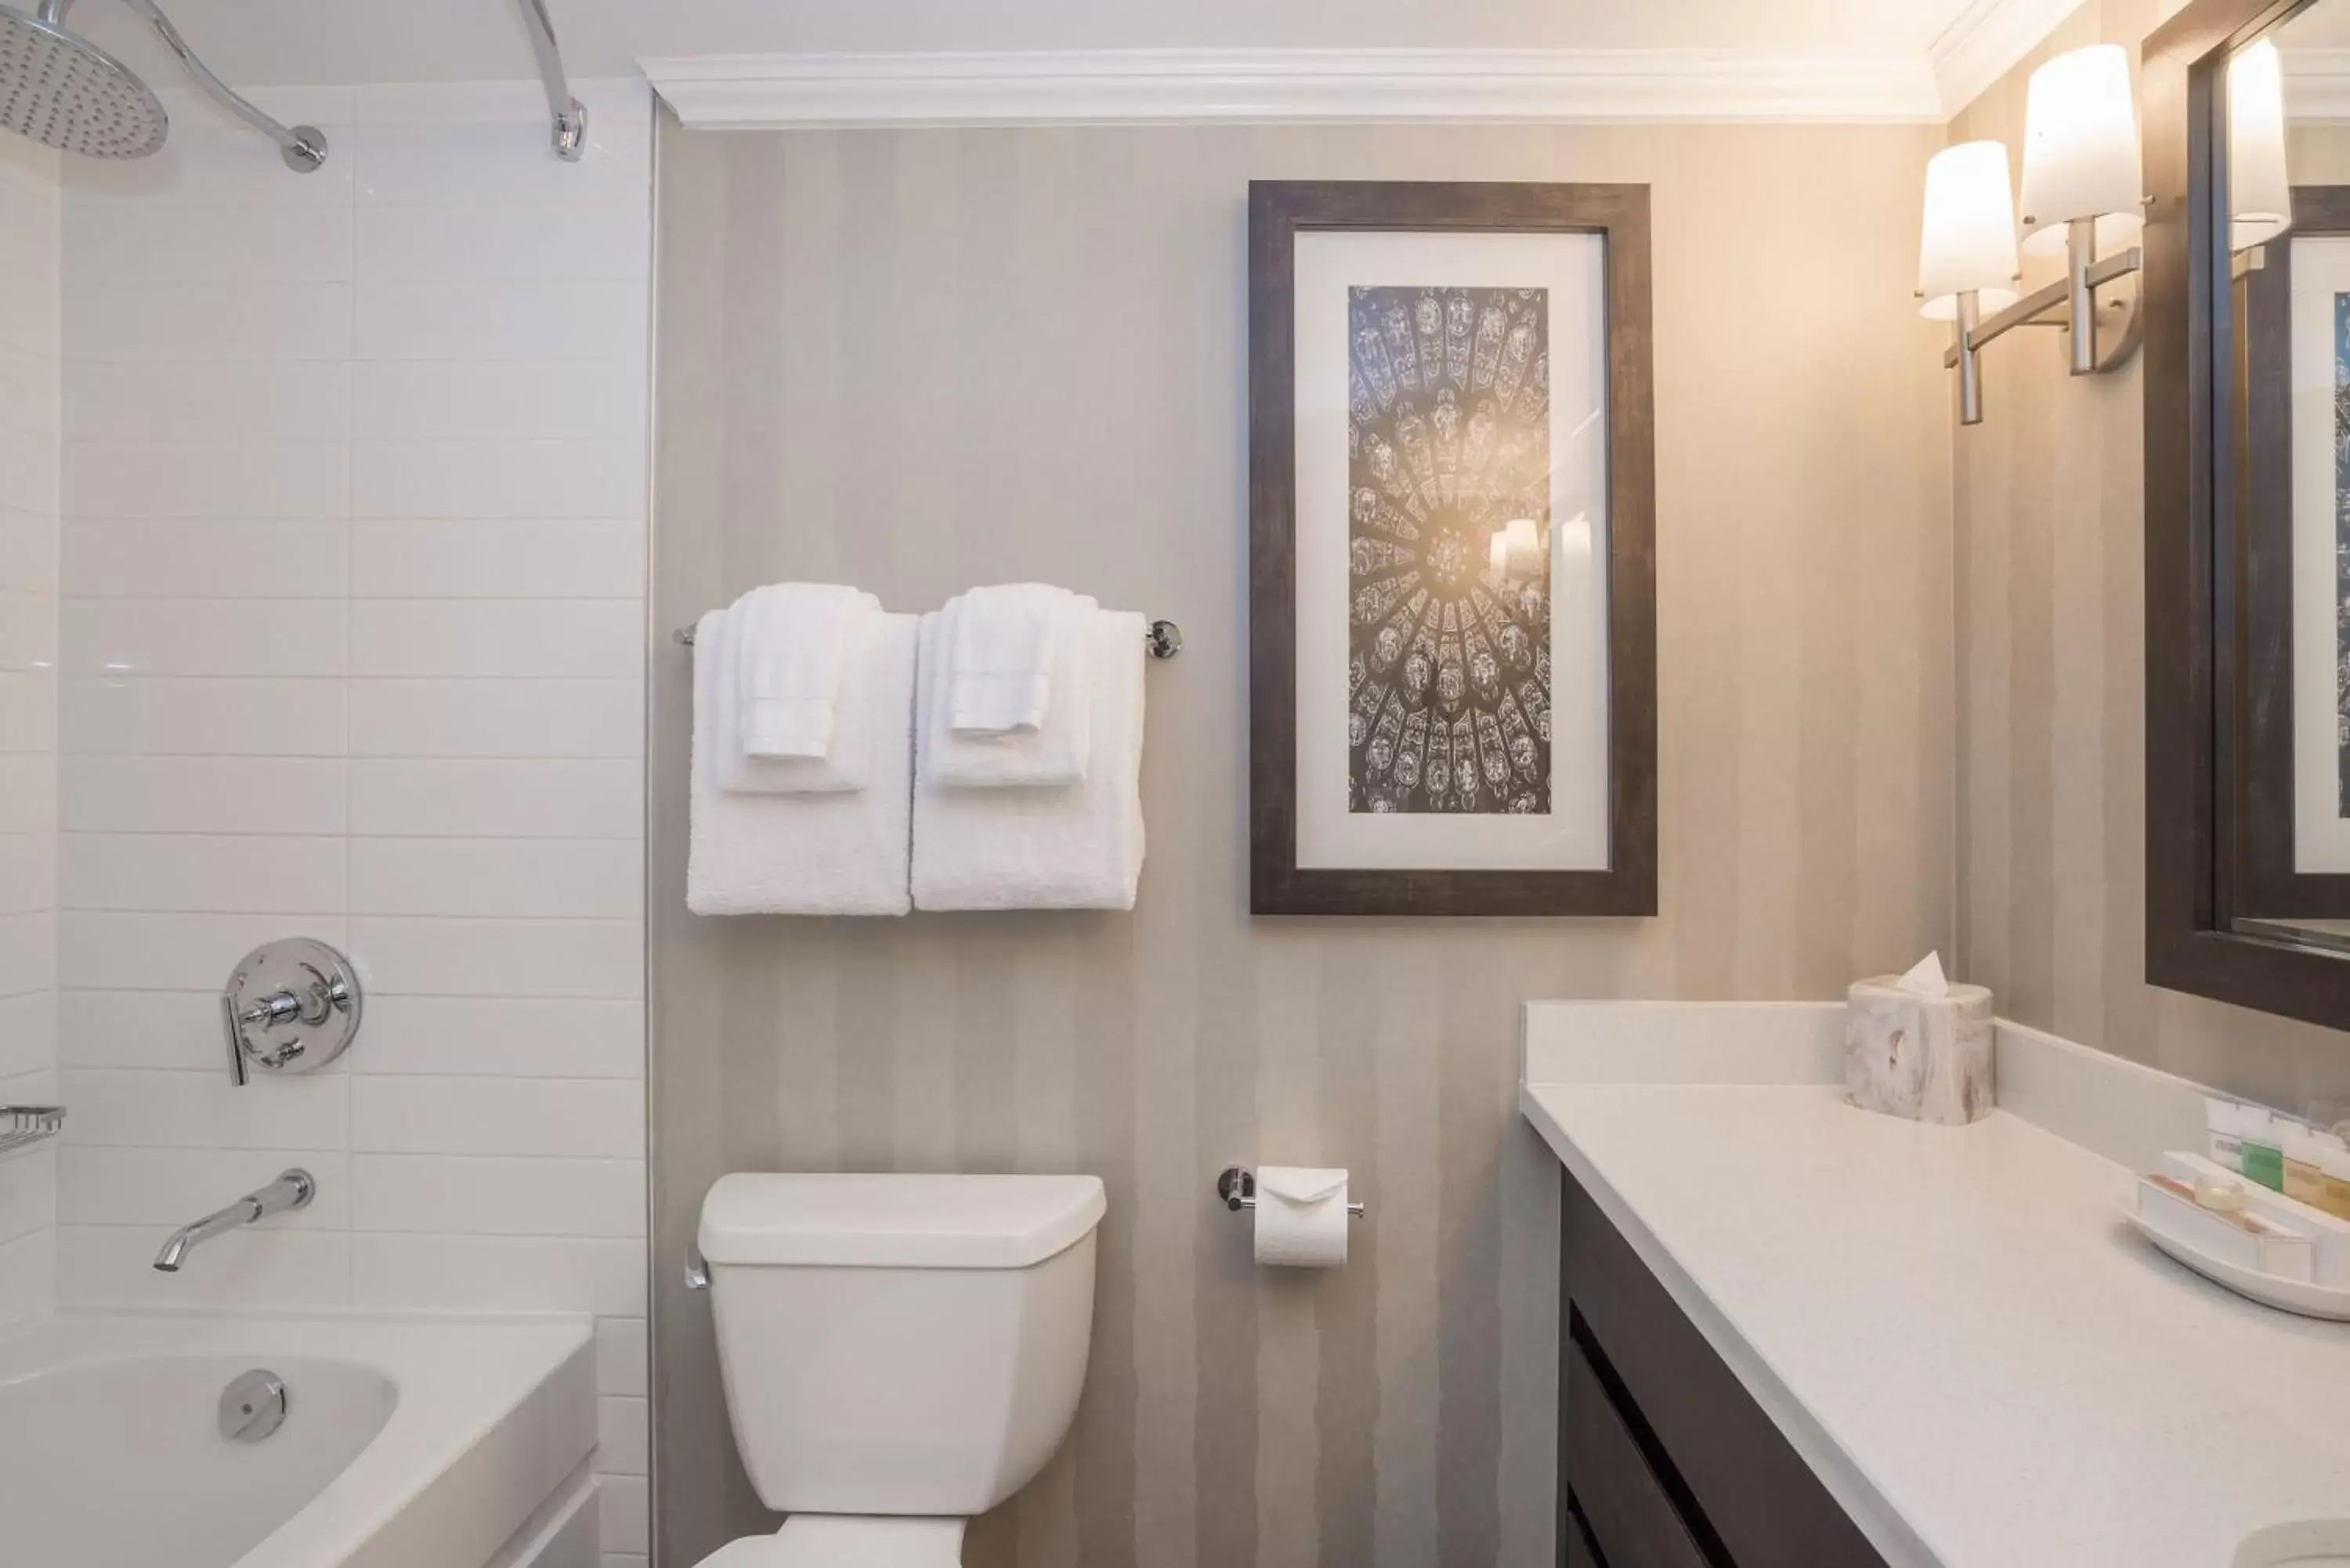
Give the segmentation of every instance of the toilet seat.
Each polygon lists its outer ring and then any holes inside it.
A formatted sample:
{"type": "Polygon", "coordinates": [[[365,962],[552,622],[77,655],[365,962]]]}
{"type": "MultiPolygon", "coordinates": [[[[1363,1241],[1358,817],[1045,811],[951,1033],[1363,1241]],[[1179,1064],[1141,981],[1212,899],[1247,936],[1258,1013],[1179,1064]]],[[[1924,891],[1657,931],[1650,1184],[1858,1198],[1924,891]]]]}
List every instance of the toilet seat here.
{"type": "Polygon", "coordinates": [[[791,1516],[775,1534],[739,1538],[702,1561],[698,1568],[959,1568],[966,1520],[956,1518],[801,1514],[791,1516]]]}

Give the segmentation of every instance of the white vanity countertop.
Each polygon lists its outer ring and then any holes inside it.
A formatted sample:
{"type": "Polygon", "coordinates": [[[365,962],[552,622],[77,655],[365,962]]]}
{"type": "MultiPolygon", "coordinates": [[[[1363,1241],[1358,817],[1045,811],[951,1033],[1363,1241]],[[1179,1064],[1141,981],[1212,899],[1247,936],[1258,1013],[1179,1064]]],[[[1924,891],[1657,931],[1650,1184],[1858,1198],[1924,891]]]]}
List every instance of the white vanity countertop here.
{"type": "Polygon", "coordinates": [[[2152,1251],[2118,1217],[2135,1173],[2005,1110],[1964,1129],[1914,1125],[1852,1108],[1825,1084],[1643,1084],[1526,1082],[1521,1098],[1526,1115],[1895,1568],[2228,1568],[2248,1532],[2293,1520],[2350,1516],[2350,1325],[2297,1319],[2236,1298],[2152,1251]]]}

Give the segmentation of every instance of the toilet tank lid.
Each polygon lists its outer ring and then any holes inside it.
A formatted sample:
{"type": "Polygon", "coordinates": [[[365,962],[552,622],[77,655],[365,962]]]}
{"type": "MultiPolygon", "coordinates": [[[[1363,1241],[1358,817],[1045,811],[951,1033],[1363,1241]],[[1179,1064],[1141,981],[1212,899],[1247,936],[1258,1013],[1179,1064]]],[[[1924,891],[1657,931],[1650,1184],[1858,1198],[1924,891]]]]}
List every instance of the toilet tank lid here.
{"type": "Polygon", "coordinates": [[[1103,1186],[1097,1176],[1030,1176],[788,1174],[745,1172],[727,1175],[712,1185],[702,1204],[698,1242],[702,1255],[712,1264],[1006,1269],[1027,1267],[1062,1251],[1088,1234],[1107,1210],[1103,1186]]]}

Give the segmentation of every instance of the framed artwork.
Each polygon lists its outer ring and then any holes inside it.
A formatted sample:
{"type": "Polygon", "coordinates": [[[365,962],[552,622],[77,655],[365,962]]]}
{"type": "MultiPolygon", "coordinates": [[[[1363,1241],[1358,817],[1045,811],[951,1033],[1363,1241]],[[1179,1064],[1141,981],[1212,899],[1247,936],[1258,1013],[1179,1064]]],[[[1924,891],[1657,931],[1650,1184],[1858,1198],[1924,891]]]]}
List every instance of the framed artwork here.
{"type": "Polygon", "coordinates": [[[1651,915],[1657,908],[1653,429],[1648,189],[1640,185],[1257,182],[1250,187],[1252,909],[1258,914],[1651,915]]]}

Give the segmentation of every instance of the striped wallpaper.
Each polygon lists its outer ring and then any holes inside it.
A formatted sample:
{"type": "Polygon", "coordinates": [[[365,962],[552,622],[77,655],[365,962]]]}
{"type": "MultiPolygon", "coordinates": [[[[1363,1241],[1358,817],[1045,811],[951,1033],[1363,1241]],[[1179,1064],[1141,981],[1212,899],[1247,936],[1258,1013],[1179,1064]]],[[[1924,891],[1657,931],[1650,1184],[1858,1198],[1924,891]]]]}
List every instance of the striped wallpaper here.
{"type": "Polygon", "coordinates": [[[1089,1384],[1074,1438],[1035,1486],[972,1531],[965,1560],[978,1568],[1537,1564],[1551,1562],[1557,1168],[1513,1112],[1516,1005],[1534,997],[1821,997],[1951,938],[1950,441],[1935,337],[1909,301],[1921,164],[1939,137],[1926,128],[1170,128],[690,134],[666,124],[660,154],[651,888],[659,1552],[681,1568],[732,1533],[771,1527],[732,1459],[707,1313],[677,1272],[702,1190],[727,1168],[1087,1169],[1108,1182],[1089,1384]],[[1250,177],[1580,179],[1654,185],[1664,913],[1653,920],[1252,920],[1245,912],[1244,187],[1250,177]],[[682,911],[688,662],[667,632],[759,580],[837,577],[918,610],[973,582],[1050,578],[1183,624],[1183,657],[1151,670],[1144,793],[1152,848],[1135,914],[695,920],[682,911]],[[1342,1273],[1280,1278],[1250,1266],[1246,1225],[1211,1202],[1219,1167],[1253,1158],[1348,1165],[1372,1212],[1342,1273]]]}
{"type": "MultiPolygon", "coordinates": [[[[1984,353],[1986,423],[1955,434],[1960,746],[1960,972],[1994,989],[2002,1015],[2298,1113],[2315,1101],[2350,1108],[2350,1042],[2342,1033],[2146,985],[2144,979],[2144,589],[2142,358],[2110,377],[2071,379],[2056,345],[2029,333],[1984,353]]],[[[2020,154],[2028,74],[2049,55],[2102,40],[2135,47],[2175,6],[2147,0],[2087,0],[2042,47],[1969,107],[1950,128],[1950,140],[1996,137],[2020,154]]],[[[2296,179],[2350,178],[2350,161],[2314,170],[2296,149],[2296,179]]],[[[2025,258],[2030,286],[2055,276],[2056,260],[2025,258]]]]}

